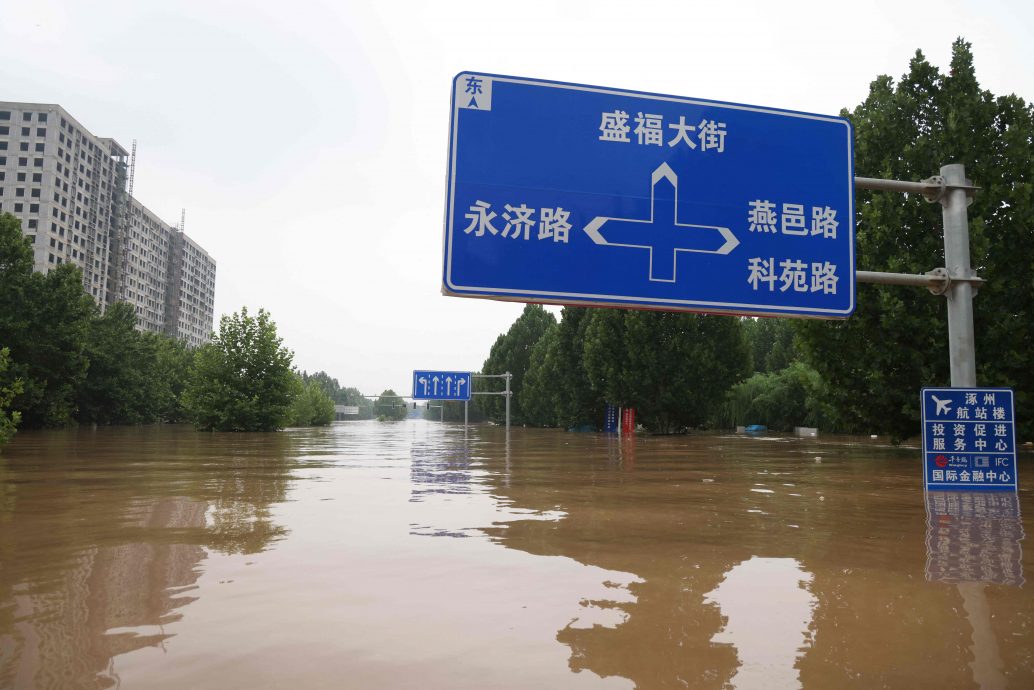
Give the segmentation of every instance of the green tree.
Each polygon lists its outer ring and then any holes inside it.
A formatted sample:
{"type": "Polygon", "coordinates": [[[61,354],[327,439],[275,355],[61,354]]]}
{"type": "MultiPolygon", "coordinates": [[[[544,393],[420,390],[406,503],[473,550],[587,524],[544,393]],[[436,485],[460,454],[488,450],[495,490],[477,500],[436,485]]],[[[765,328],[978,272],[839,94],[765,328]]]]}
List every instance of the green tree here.
{"type": "Polygon", "coordinates": [[[155,351],[135,327],[137,319],[133,306],[123,301],[109,307],[103,316],[90,320],[85,351],[89,364],[85,378],[76,391],[77,421],[84,423],[107,424],[138,424],[158,421],[155,382],[152,378],[155,362],[155,351]]]}
{"type": "MultiPolygon", "coordinates": [[[[496,339],[482,368],[483,374],[502,374],[508,371],[512,374],[511,390],[514,394],[511,401],[511,421],[518,424],[526,422],[527,418],[520,403],[520,397],[525,375],[531,363],[532,349],[542,336],[557,325],[555,317],[540,305],[528,304],[507,332],[496,339]]],[[[503,396],[476,396],[476,402],[480,415],[501,422],[505,417],[505,401],[503,396]]],[[[499,386],[479,379],[477,390],[500,390],[499,386]]]]}
{"type": "Polygon", "coordinates": [[[190,379],[194,361],[194,351],[189,348],[184,341],[170,338],[157,334],[147,333],[142,335],[144,347],[152,352],[148,388],[152,401],[152,408],[158,422],[179,423],[188,419],[183,403],[183,394],[190,379]]]}
{"type": "Polygon", "coordinates": [[[15,432],[20,421],[20,413],[15,410],[9,411],[11,402],[22,390],[22,383],[19,379],[7,380],[6,375],[10,363],[9,348],[1,348],[0,353],[0,446],[7,442],[15,432]]]}
{"type": "Polygon", "coordinates": [[[283,428],[287,422],[292,402],[299,391],[298,379],[291,367],[293,353],[285,347],[268,312],[260,308],[256,317],[251,317],[245,307],[240,313],[222,317],[213,341],[196,350],[194,370],[183,396],[189,418],[200,429],[230,431],[271,431],[283,428]]]}
{"type": "Polygon", "coordinates": [[[321,388],[332,400],[336,400],[338,394],[341,389],[338,380],[332,377],[322,370],[310,375],[304,370],[301,375],[304,383],[307,384],[311,381],[316,382],[321,388]]]}
{"type": "Polygon", "coordinates": [[[334,401],[327,393],[322,382],[314,377],[303,383],[299,376],[299,384],[301,391],[295,398],[291,407],[289,424],[296,427],[329,425],[334,419],[335,414],[334,401]]]}
{"type": "Polygon", "coordinates": [[[22,413],[22,427],[32,428],[60,426],[71,422],[75,411],[74,396],[86,373],[88,365],[85,350],[89,324],[96,311],[92,298],[83,291],[81,270],[70,264],[58,265],[45,274],[32,272],[32,251],[21,231],[19,220],[10,214],[0,214],[0,344],[10,349],[11,358],[10,376],[23,381],[23,390],[11,404],[22,413]]]}
{"type": "Polygon", "coordinates": [[[547,332],[536,344],[532,351],[531,361],[521,392],[521,404],[527,415],[529,423],[567,428],[586,425],[598,427],[602,425],[606,402],[601,394],[590,383],[585,367],[585,332],[596,310],[583,307],[564,307],[558,327],[547,332]]]}
{"type": "Polygon", "coordinates": [[[828,403],[825,385],[816,371],[802,362],[795,362],[789,366],[777,372],[755,374],[748,379],[735,385],[727,394],[721,420],[723,426],[744,426],[752,424],[762,424],[773,430],[791,431],[795,426],[808,426],[828,430],[836,428],[835,412],[828,403]]]}
{"type": "Polygon", "coordinates": [[[794,325],[790,319],[744,317],[742,321],[744,332],[752,354],[753,372],[773,372],[782,370],[798,359],[794,341],[795,333],[794,325]]]}
{"type": "Polygon", "coordinates": [[[400,421],[405,419],[408,414],[408,409],[405,401],[398,396],[392,389],[386,389],[379,396],[375,404],[375,410],[378,420],[383,421],[400,421]]]}
{"type": "Polygon", "coordinates": [[[358,389],[351,387],[346,387],[338,390],[335,400],[336,404],[359,407],[359,412],[358,419],[371,419],[375,416],[374,411],[374,401],[364,396],[358,389]]]}
{"type": "MultiPolygon", "coordinates": [[[[974,302],[978,383],[1015,388],[1020,438],[1034,437],[1034,368],[1030,360],[1034,341],[1034,193],[1034,108],[1015,95],[996,97],[978,86],[969,44],[959,38],[954,44],[950,71],[944,75],[917,51],[908,73],[897,84],[887,75],[873,81],[867,99],[848,115],[855,126],[855,173],[861,176],[916,180],[935,175],[943,164],[963,163],[967,173],[980,187],[969,210],[972,265],[988,282],[974,302]]],[[[861,285],[858,290],[856,311],[850,319],[835,322],[803,321],[797,326],[808,361],[828,384],[831,398],[846,431],[886,433],[902,439],[919,431],[919,392],[922,387],[950,384],[945,299],[908,287],[861,285]]],[[[943,263],[941,207],[914,195],[859,191],[857,198],[857,253],[859,269],[914,273],[925,272],[943,263]]]]}
{"type": "Polygon", "coordinates": [[[529,367],[525,374],[522,386],[517,398],[524,413],[526,423],[538,426],[555,426],[558,422],[559,392],[560,388],[557,380],[558,372],[559,328],[551,328],[542,335],[532,348],[529,367]]]}
{"type": "Polygon", "coordinates": [[[641,311],[602,310],[594,313],[585,333],[585,369],[591,385],[609,402],[637,408],[639,418],[645,427],[662,434],[705,425],[717,417],[726,391],[749,373],[750,356],[739,319],[729,317],[641,311]]]}

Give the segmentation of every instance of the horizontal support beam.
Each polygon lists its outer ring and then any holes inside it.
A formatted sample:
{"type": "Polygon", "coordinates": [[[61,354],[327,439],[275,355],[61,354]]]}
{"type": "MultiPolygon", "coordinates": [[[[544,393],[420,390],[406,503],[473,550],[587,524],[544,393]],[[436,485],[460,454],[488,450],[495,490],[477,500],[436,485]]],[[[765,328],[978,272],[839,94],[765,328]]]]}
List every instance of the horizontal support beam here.
{"type": "Polygon", "coordinates": [[[856,271],[856,279],[858,283],[901,285],[927,287],[941,285],[944,281],[944,277],[935,275],[923,274],[909,274],[884,272],[856,271]]]}
{"type": "Polygon", "coordinates": [[[864,271],[856,271],[856,279],[858,283],[898,285],[926,287],[935,294],[943,294],[948,288],[952,282],[969,282],[975,289],[984,285],[984,280],[974,275],[966,278],[950,277],[945,268],[939,268],[924,274],[912,274],[864,271]]]}
{"type": "Polygon", "coordinates": [[[918,193],[922,194],[932,192],[939,192],[942,188],[942,184],[932,181],[917,182],[874,178],[855,177],[854,182],[855,186],[863,189],[904,192],[905,193],[918,193]]]}
{"type": "Polygon", "coordinates": [[[904,193],[917,193],[923,195],[928,202],[936,202],[940,200],[947,190],[960,189],[965,190],[968,195],[980,188],[969,184],[959,185],[948,185],[941,176],[935,176],[919,182],[874,178],[854,177],[854,184],[856,188],[884,191],[892,191],[904,193]]]}

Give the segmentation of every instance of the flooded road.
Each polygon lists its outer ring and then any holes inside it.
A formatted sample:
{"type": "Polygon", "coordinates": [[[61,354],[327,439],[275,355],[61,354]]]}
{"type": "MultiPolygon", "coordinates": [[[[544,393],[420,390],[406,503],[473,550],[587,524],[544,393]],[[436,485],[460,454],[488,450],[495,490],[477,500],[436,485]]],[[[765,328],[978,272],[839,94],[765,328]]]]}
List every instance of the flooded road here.
{"type": "Polygon", "coordinates": [[[1034,688],[1034,599],[1030,590],[1031,550],[1025,539],[1034,510],[1031,455],[1020,456],[1020,494],[923,494],[919,450],[886,448],[880,441],[843,442],[716,435],[627,439],[539,430],[471,427],[413,421],[397,423],[353,422],[276,434],[205,434],[178,427],[21,433],[0,454],[0,687],[5,688],[970,688],[1034,688]]]}

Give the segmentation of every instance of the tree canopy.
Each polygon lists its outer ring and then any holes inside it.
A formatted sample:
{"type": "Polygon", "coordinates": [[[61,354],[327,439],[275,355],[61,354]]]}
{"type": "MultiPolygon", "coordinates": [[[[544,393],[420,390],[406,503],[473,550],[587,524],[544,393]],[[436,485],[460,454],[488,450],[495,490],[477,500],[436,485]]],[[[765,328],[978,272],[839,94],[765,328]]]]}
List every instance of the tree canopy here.
{"type": "Polygon", "coordinates": [[[375,409],[378,419],[382,421],[400,421],[406,419],[408,413],[408,409],[404,400],[397,395],[393,389],[385,389],[376,400],[375,409]]]}
{"type": "MultiPolygon", "coordinates": [[[[855,126],[855,174],[863,176],[917,181],[937,174],[943,164],[962,163],[979,188],[968,211],[973,269],[988,281],[974,301],[978,384],[1013,387],[1020,432],[1026,439],[1034,435],[1034,372],[1029,357],[1034,348],[1034,159],[1034,108],[1015,95],[995,96],[978,86],[970,44],[959,38],[954,44],[950,70],[944,74],[917,51],[908,71],[897,84],[890,76],[879,76],[871,85],[867,99],[847,115],[855,126]]],[[[825,380],[845,431],[887,433],[899,438],[915,435],[919,428],[919,390],[925,386],[950,385],[945,300],[920,289],[891,286],[860,285],[854,316],[841,322],[804,321],[796,325],[807,360],[825,380]]],[[[943,264],[941,207],[915,195],[858,191],[856,252],[859,269],[920,274],[943,264]]]]}
{"type": "MultiPolygon", "coordinates": [[[[516,393],[521,390],[525,375],[531,365],[533,348],[544,334],[557,326],[555,317],[540,305],[528,304],[507,332],[496,339],[480,373],[497,375],[508,372],[512,373],[511,390],[516,393]]],[[[505,396],[475,396],[475,405],[481,415],[501,422],[505,417],[505,396]]],[[[527,422],[520,396],[515,394],[511,401],[511,421],[518,424],[527,422]]],[[[498,385],[485,380],[476,380],[476,390],[502,390],[498,385]]]]}
{"type": "Polygon", "coordinates": [[[212,342],[199,348],[196,353],[194,370],[184,394],[184,403],[190,419],[199,429],[229,431],[268,431],[283,428],[288,422],[293,398],[300,393],[300,380],[292,371],[293,352],[284,347],[269,313],[262,309],[253,317],[243,307],[240,312],[223,316],[212,342]]]}
{"type": "Polygon", "coordinates": [[[22,384],[20,380],[6,381],[5,374],[9,366],[9,349],[0,347],[0,446],[7,442],[15,432],[20,421],[20,412],[9,410],[10,404],[14,397],[22,391],[22,384]]]}
{"type": "Polygon", "coordinates": [[[91,297],[83,291],[81,270],[70,264],[58,265],[45,274],[34,272],[31,249],[20,229],[20,220],[4,212],[0,217],[0,344],[10,350],[10,364],[6,377],[22,380],[23,390],[11,403],[12,408],[20,411],[23,425],[29,427],[60,426],[71,422],[75,413],[75,393],[85,378],[89,363],[85,352],[91,319],[96,316],[96,308],[91,297]]]}
{"type": "Polygon", "coordinates": [[[300,391],[295,397],[290,408],[289,422],[290,426],[327,426],[334,420],[335,412],[334,401],[328,394],[320,381],[311,377],[308,381],[299,380],[300,391]]]}

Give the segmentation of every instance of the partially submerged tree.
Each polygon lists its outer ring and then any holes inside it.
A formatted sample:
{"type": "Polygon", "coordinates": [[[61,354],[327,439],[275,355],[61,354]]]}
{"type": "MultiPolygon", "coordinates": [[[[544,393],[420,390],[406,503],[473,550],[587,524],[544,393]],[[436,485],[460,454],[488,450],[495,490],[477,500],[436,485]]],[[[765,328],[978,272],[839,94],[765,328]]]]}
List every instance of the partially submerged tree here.
{"type": "Polygon", "coordinates": [[[260,308],[256,317],[250,316],[246,308],[242,308],[240,313],[221,317],[219,329],[212,342],[198,349],[193,373],[184,395],[184,403],[190,419],[199,429],[229,431],[271,431],[281,429],[288,423],[291,404],[300,391],[299,379],[292,370],[293,353],[285,347],[268,312],[260,308]]]}
{"type": "Polygon", "coordinates": [[[400,421],[406,418],[408,414],[408,409],[405,401],[401,398],[391,389],[386,389],[379,396],[375,404],[375,410],[378,420],[383,421],[400,421]]]}
{"type": "Polygon", "coordinates": [[[327,393],[321,381],[315,378],[309,378],[308,382],[300,383],[301,391],[295,398],[291,407],[289,425],[298,427],[311,426],[327,426],[334,420],[335,412],[334,400],[327,393]]]}
{"type": "Polygon", "coordinates": [[[15,432],[20,421],[20,412],[10,409],[11,400],[21,392],[22,386],[21,381],[17,379],[8,381],[5,375],[9,367],[9,352],[8,348],[1,348],[0,353],[0,446],[7,442],[15,432]]]}

